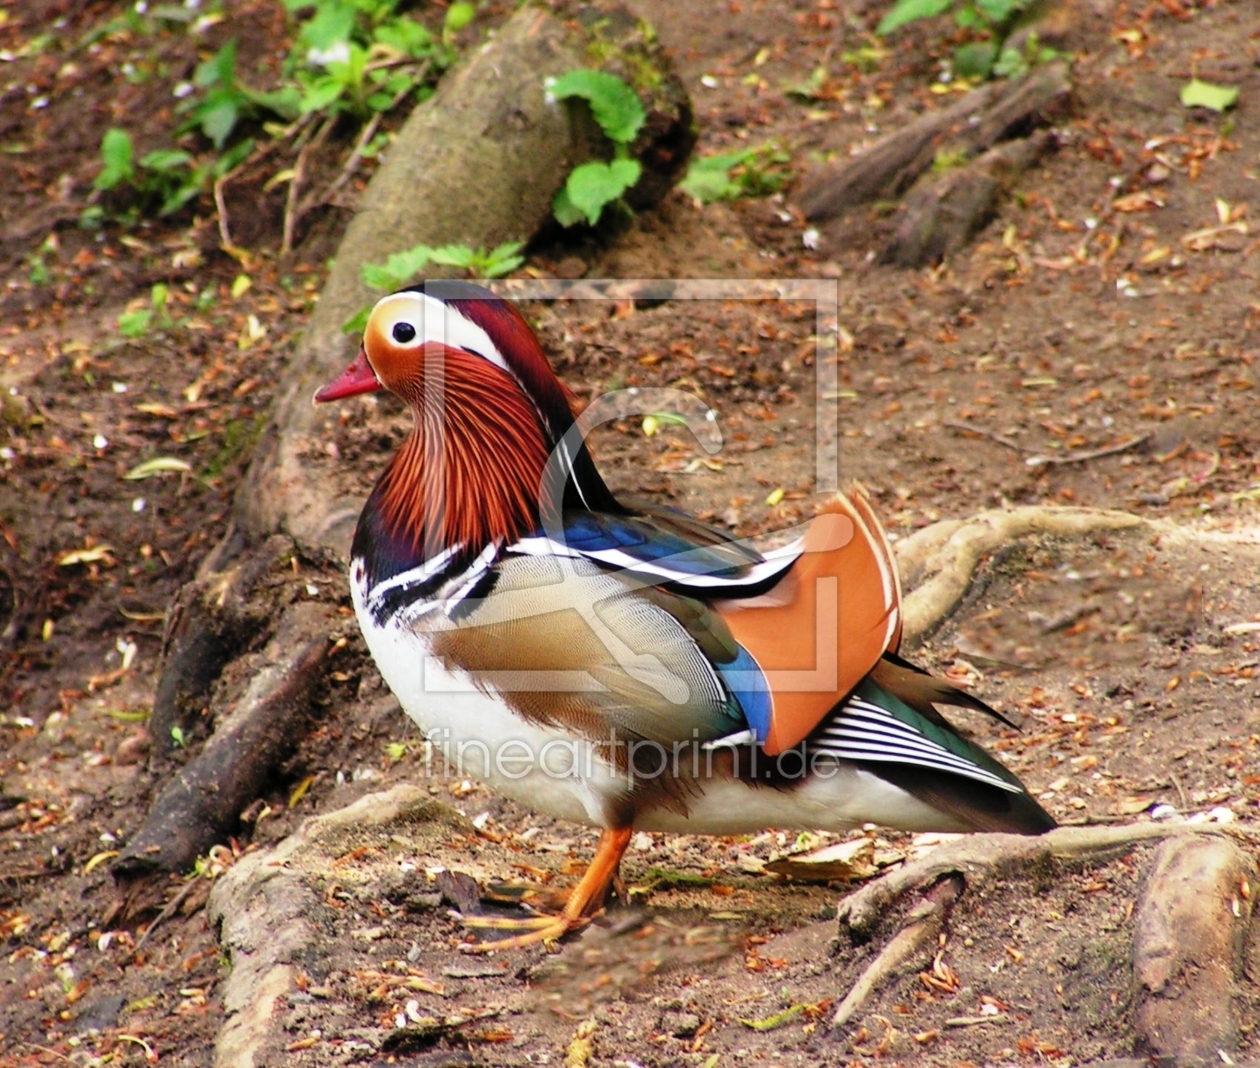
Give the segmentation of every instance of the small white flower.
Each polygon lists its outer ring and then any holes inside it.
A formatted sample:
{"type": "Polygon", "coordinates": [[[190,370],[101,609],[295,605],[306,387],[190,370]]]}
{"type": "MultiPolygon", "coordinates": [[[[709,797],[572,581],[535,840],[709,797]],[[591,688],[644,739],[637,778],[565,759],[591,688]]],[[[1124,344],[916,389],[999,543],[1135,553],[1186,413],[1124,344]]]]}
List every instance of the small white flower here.
{"type": "Polygon", "coordinates": [[[326,49],[313,48],[309,50],[307,60],[310,65],[326,67],[335,62],[342,63],[348,62],[350,55],[349,44],[345,41],[338,41],[326,49]]]}
{"type": "Polygon", "coordinates": [[[109,444],[108,438],[98,433],[93,438],[92,444],[95,449],[100,450],[107,448],[109,444]]]}
{"type": "Polygon", "coordinates": [[[189,81],[182,81],[175,86],[173,90],[173,96],[179,99],[186,98],[194,92],[194,86],[189,81]]]}
{"type": "Polygon", "coordinates": [[[817,250],[819,246],[820,234],[818,228],[809,228],[802,234],[802,243],[805,248],[811,250],[817,250]]]}
{"type": "Polygon", "coordinates": [[[146,499],[142,497],[138,497],[133,500],[131,506],[133,512],[138,513],[143,512],[146,507],[147,503],[146,499]]]}
{"type": "Polygon", "coordinates": [[[717,79],[711,75],[705,75],[701,77],[700,82],[705,88],[714,89],[718,87],[719,83],[717,79]]]}

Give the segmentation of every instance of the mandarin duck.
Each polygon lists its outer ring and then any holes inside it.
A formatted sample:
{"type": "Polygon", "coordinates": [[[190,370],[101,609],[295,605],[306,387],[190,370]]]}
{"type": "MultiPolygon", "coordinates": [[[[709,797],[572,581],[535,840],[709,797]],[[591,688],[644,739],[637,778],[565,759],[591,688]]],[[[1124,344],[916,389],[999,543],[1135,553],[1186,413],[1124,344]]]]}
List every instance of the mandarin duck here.
{"type": "Polygon", "coordinates": [[[369,650],[405,712],[461,770],[536,811],[602,828],[595,856],[559,914],[489,923],[521,932],[478,948],[552,943],[599,912],[634,830],[733,835],[775,828],[845,830],[873,823],[902,830],[1044,832],[1055,823],[1012,773],[950,726],[935,704],[966,706],[1002,718],[977,698],[899,657],[902,595],[889,541],[861,489],[831,498],[795,541],[764,552],[676,510],[618,500],[606,486],[576,428],[574,407],[517,307],[471,283],[436,280],[385,296],[371,310],[356,359],[314,399],[325,402],[385,389],[410,406],[415,425],[371,491],[352,539],[350,575],[353,604],[369,650]]]}

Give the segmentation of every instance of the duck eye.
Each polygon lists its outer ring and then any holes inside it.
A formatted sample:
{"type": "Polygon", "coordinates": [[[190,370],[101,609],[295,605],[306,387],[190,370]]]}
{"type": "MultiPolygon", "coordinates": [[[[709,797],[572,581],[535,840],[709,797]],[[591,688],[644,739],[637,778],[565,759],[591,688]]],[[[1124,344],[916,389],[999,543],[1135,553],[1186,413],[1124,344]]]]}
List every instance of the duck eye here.
{"type": "Polygon", "coordinates": [[[411,324],[407,322],[399,322],[394,325],[392,331],[393,339],[400,344],[407,344],[414,340],[417,335],[416,328],[411,324]]]}

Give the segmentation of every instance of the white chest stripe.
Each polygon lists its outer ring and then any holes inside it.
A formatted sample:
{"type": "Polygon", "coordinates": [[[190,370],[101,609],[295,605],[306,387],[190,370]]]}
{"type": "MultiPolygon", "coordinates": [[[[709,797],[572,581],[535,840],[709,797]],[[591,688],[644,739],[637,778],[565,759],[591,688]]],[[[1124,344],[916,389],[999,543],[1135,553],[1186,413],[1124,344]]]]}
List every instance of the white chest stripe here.
{"type": "Polygon", "coordinates": [[[486,546],[465,572],[452,592],[442,594],[442,601],[444,610],[449,617],[483,577],[496,558],[502,541],[496,540],[486,546]]]}
{"type": "MultiPolygon", "coordinates": [[[[378,583],[367,592],[366,607],[375,612],[380,610],[386,597],[395,590],[404,590],[413,586],[424,584],[440,574],[462,548],[462,543],[445,550],[416,567],[400,573],[378,583]]],[[[361,571],[357,576],[352,572],[352,582],[362,582],[361,571]]]]}

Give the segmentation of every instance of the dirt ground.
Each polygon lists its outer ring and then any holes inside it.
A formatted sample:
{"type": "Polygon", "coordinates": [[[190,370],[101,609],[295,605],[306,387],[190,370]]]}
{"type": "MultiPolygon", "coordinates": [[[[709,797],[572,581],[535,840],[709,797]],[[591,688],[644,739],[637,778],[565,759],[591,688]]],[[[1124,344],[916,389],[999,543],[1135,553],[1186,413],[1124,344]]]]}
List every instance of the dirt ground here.
{"type": "MultiPolygon", "coordinates": [[[[872,262],[894,221],[882,205],[811,233],[783,196],[698,207],[678,193],[607,243],[537,248],[528,267],[541,276],[835,279],[840,314],[839,404],[842,476],[864,481],[893,536],[1004,504],[1088,504],[1134,511],[1150,525],[1076,541],[1034,537],[993,555],[957,614],[913,654],[1023,722],[1019,732],[958,718],[1017,772],[1063,823],[1149,822],[1153,810],[1260,832],[1260,366],[1260,247],[1247,209],[1260,188],[1260,7],[1238,2],[1082,2],[1060,47],[1076,55],[1074,107],[1049,155],[968,249],[939,269],[910,272],[872,262]],[[1191,75],[1239,87],[1239,106],[1226,116],[1182,108],[1177,91],[1191,75]]],[[[116,896],[108,866],[162,785],[148,734],[166,605],[221,536],[275,383],[367,173],[303,222],[294,258],[277,259],[285,196],[260,171],[228,192],[243,260],[222,253],[211,208],[133,227],[79,228],[106,125],[126,125],[146,151],[174,124],[172,88],[235,31],[261,63],[286,40],[279,4],[242,0],[197,43],[180,32],[105,28],[121,9],[98,1],[0,4],[0,416],[0,1064],[212,1063],[228,967],[201,878],[157,929],[111,923],[116,896]],[[116,317],[167,281],[170,319],[137,340],[120,336],[116,317]],[[187,467],[128,479],[138,464],[161,457],[187,467]]],[[[742,1063],[1079,1063],[1133,1054],[1132,917],[1153,846],[1105,863],[993,880],[958,904],[936,962],[885,987],[847,1029],[828,1029],[829,1012],[879,947],[836,943],[835,905],[845,888],[785,881],[763,870],[773,856],[833,839],[779,828],[746,840],[639,834],[624,869],[631,901],[552,958],[537,950],[470,958],[449,906],[469,903],[467,876],[565,885],[593,848],[594,832],[538,817],[432,765],[349,627],[312,727],[279,779],[205,865],[213,875],[363,796],[408,784],[464,815],[412,802],[400,816],[319,835],[288,876],[309,924],[267,1063],[736,1065],[742,1063]]],[[[528,308],[560,374],[582,400],[619,385],[671,385],[698,392],[718,410],[727,445],[710,459],[677,427],[646,438],[637,419],[603,429],[595,451],[614,488],[654,494],[748,535],[809,515],[815,474],[814,309],[805,302],[760,300],[622,305],[560,302],[528,308]]],[[[942,24],[906,30],[872,53],[883,3],[635,3],[672,52],[696,104],[703,154],[774,140],[790,153],[796,176],[827,155],[853,153],[951,95],[932,90],[952,44],[942,24]]],[[[406,428],[396,405],[349,402],[332,449],[364,490],[406,428]]],[[[1260,938],[1253,923],[1239,1054],[1260,1058],[1260,938]]],[[[349,605],[343,577],[313,560],[293,562],[310,595],[349,605]]],[[[889,867],[927,844],[873,830],[877,862],[889,867]]],[[[469,44],[507,12],[489,4],[466,32],[469,44]]]]}

